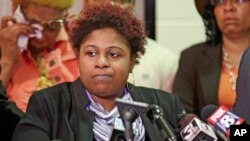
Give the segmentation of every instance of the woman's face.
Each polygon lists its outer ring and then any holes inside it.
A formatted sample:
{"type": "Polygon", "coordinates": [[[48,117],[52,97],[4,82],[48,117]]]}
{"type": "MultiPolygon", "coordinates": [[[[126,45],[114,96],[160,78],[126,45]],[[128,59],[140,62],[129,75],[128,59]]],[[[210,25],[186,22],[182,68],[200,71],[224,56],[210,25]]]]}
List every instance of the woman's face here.
{"type": "Polygon", "coordinates": [[[62,10],[54,8],[43,6],[31,3],[26,6],[23,7],[23,11],[25,19],[31,24],[37,24],[43,26],[42,39],[32,38],[29,41],[29,48],[31,51],[32,52],[37,52],[41,51],[46,48],[51,47],[51,45],[55,43],[56,38],[63,24],[57,21],[59,19],[63,19],[64,13],[62,10]],[[45,13],[50,13],[48,14],[43,14],[45,13]],[[47,26],[50,25],[52,26],[47,26]],[[54,28],[49,28],[52,27],[54,28]]]}
{"type": "Polygon", "coordinates": [[[242,3],[240,3],[234,0],[225,0],[225,2],[220,4],[215,5],[214,11],[217,22],[218,25],[221,31],[224,35],[226,34],[230,35],[235,34],[249,34],[250,30],[250,1],[246,1],[242,3]]]}
{"type": "Polygon", "coordinates": [[[128,74],[132,71],[135,61],[135,57],[131,56],[130,47],[128,41],[121,35],[112,28],[102,28],[104,29],[93,30],[88,36],[82,43],[80,49],[79,56],[79,60],[80,78],[87,90],[88,90],[95,96],[103,98],[114,98],[122,95],[125,86],[127,82],[128,74]]]}

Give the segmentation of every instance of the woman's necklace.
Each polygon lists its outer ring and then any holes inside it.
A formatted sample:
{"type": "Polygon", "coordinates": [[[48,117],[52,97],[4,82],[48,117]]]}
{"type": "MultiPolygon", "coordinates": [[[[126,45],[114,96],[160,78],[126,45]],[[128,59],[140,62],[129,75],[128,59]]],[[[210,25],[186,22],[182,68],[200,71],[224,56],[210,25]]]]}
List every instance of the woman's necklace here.
{"type": "Polygon", "coordinates": [[[50,76],[48,71],[46,67],[45,60],[42,56],[39,56],[37,60],[38,67],[39,73],[38,86],[37,90],[38,90],[49,87],[54,85],[55,82],[54,81],[50,76]]]}
{"type": "Polygon", "coordinates": [[[233,71],[233,67],[232,63],[233,65],[233,61],[229,56],[229,55],[226,51],[224,47],[223,50],[223,61],[225,65],[229,72],[229,83],[231,86],[232,90],[234,90],[235,92],[236,88],[236,84],[237,76],[233,71]]]}

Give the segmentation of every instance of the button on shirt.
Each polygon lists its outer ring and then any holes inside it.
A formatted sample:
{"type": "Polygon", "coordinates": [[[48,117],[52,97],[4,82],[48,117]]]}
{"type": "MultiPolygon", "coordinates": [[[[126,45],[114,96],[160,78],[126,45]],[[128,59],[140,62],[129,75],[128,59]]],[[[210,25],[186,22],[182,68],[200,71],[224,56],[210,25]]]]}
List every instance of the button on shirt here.
{"type": "MultiPolygon", "coordinates": [[[[14,68],[12,78],[11,78],[7,88],[7,93],[10,100],[14,101],[21,110],[25,112],[27,105],[29,99],[33,92],[40,89],[39,86],[39,82],[40,72],[37,66],[37,62],[33,58],[28,50],[25,50],[19,57],[17,63],[14,68]]],[[[62,82],[69,81],[73,81],[77,79],[79,75],[78,68],[78,63],[73,50],[67,41],[60,41],[53,46],[50,50],[43,51],[40,55],[45,59],[44,64],[49,76],[53,81],[53,85],[58,84],[62,82]]]]}

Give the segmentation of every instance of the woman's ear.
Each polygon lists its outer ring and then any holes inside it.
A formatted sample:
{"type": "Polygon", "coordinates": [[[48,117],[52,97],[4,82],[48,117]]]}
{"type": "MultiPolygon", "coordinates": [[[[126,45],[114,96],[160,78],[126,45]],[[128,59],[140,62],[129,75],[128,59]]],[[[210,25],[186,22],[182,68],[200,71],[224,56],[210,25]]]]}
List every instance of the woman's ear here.
{"type": "Polygon", "coordinates": [[[129,73],[132,73],[133,71],[134,66],[131,65],[129,71],[129,73]]]}
{"type": "Polygon", "coordinates": [[[136,58],[134,54],[133,56],[132,54],[131,59],[129,71],[131,74],[133,71],[133,69],[136,62],[136,58]]]}
{"type": "Polygon", "coordinates": [[[80,51],[78,48],[74,47],[74,49],[73,47],[74,53],[77,59],[79,59],[80,51]]]}

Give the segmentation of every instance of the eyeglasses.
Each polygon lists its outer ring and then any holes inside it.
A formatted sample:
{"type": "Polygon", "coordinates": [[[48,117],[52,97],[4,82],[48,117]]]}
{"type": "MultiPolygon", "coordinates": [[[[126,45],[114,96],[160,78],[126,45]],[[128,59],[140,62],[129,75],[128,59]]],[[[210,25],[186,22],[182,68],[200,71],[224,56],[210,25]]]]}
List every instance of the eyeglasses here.
{"type": "MultiPolygon", "coordinates": [[[[224,4],[228,1],[230,1],[228,0],[210,0],[210,3],[213,5],[219,5],[224,4]]],[[[250,0],[230,0],[232,2],[236,4],[240,4],[250,1],[250,0]]]]}
{"type": "Polygon", "coordinates": [[[65,24],[66,20],[63,18],[64,19],[60,19],[48,21],[42,21],[38,19],[30,19],[28,20],[30,24],[38,24],[44,27],[44,28],[52,31],[61,29],[61,27],[65,24]]]}
{"type": "Polygon", "coordinates": [[[66,21],[66,19],[64,18],[53,20],[47,21],[43,21],[37,18],[28,18],[26,12],[25,14],[25,10],[22,7],[21,5],[21,7],[22,13],[25,18],[28,22],[30,24],[37,24],[42,26],[46,29],[50,30],[51,31],[55,31],[61,29],[62,26],[65,25],[66,21]]]}

